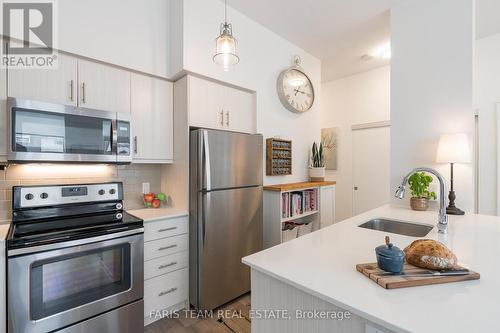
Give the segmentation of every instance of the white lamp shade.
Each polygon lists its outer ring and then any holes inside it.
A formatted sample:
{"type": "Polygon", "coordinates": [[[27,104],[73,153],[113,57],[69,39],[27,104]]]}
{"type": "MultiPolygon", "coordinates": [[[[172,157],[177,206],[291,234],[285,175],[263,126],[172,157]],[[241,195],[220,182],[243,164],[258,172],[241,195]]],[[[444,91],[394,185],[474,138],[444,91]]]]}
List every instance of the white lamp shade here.
{"type": "Polygon", "coordinates": [[[453,134],[445,134],[441,135],[439,142],[437,153],[436,162],[439,163],[471,163],[471,154],[468,137],[465,133],[455,133],[453,134]]]}

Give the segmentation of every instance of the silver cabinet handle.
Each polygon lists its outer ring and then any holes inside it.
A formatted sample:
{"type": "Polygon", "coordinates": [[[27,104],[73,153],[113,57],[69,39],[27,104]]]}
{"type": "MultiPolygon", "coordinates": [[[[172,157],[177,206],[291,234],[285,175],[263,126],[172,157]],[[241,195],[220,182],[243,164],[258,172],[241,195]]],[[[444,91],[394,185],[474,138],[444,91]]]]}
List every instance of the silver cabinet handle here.
{"type": "Polygon", "coordinates": [[[172,244],[174,245],[171,245],[163,247],[158,248],[158,251],[161,251],[177,247],[177,244],[172,244]]]}
{"type": "Polygon", "coordinates": [[[226,126],[228,126],[229,128],[230,123],[229,112],[228,110],[226,113],[226,126]]]}
{"type": "Polygon", "coordinates": [[[159,269],[163,269],[173,266],[177,264],[177,262],[171,262],[171,263],[163,265],[161,265],[157,268],[159,269]]]}
{"type": "Polygon", "coordinates": [[[70,83],[70,101],[74,101],[74,80],[71,80],[70,83]]]}
{"type": "Polygon", "coordinates": [[[220,125],[223,126],[224,126],[224,112],[225,111],[221,110],[220,115],[220,125]]]}
{"type": "Polygon", "coordinates": [[[176,227],[168,227],[170,228],[159,229],[158,232],[164,232],[174,230],[178,228],[176,227]]]}
{"type": "Polygon", "coordinates": [[[166,295],[173,292],[177,290],[179,288],[172,288],[166,291],[163,291],[158,294],[159,297],[166,295]]]}
{"type": "Polygon", "coordinates": [[[134,153],[137,154],[138,152],[138,140],[137,136],[134,136],[134,153]]]}
{"type": "Polygon", "coordinates": [[[85,104],[86,102],[85,84],[85,82],[83,82],[82,85],[82,103],[85,104]]]}

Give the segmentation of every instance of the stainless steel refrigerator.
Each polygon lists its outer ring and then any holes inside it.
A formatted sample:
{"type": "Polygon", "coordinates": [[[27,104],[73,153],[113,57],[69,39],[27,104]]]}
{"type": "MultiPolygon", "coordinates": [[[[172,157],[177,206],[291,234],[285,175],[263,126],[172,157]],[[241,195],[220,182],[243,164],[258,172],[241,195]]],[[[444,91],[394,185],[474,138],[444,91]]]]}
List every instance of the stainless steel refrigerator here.
{"type": "Polygon", "coordinates": [[[263,147],[263,139],[261,135],[253,135],[216,130],[198,129],[190,132],[190,280],[190,302],[196,309],[211,310],[234,299],[250,290],[250,269],[241,263],[242,257],[262,250],[263,213],[262,209],[263,147]]]}

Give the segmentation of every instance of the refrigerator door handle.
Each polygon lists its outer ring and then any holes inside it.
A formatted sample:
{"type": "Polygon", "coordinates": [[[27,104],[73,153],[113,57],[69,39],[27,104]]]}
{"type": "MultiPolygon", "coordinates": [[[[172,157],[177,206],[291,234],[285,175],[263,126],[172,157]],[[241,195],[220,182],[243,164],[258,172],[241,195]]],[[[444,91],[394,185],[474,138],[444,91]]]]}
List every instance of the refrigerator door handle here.
{"type": "Polygon", "coordinates": [[[205,170],[205,180],[206,190],[209,191],[211,190],[211,181],[210,160],[210,154],[208,138],[208,131],[204,129],[203,134],[203,155],[205,170]]]}

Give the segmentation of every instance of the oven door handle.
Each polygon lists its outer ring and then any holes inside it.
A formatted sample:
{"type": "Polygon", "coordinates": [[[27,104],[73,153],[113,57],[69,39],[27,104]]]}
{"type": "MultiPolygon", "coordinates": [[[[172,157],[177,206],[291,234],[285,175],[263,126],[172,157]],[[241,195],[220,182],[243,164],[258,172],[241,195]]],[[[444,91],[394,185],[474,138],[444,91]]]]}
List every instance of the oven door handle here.
{"type": "Polygon", "coordinates": [[[139,234],[144,233],[144,228],[139,228],[131,229],[124,227],[124,231],[116,232],[109,234],[87,238],[83,239],[71,240],[50,244],[34,246],[9,250],[7,250],[7,256],[10,257],[35,253],[38,252],[56,250],[77,246],[104,241],[117,238],[139,234]]]}

